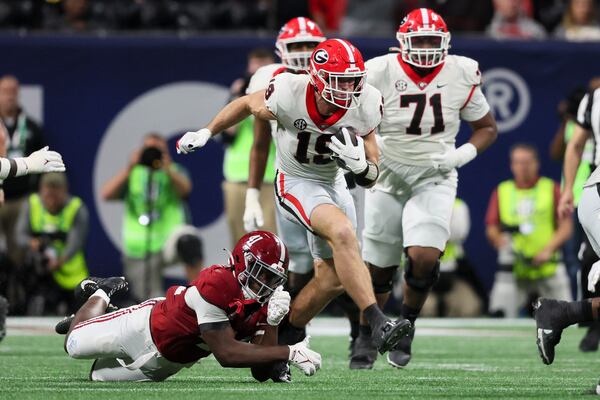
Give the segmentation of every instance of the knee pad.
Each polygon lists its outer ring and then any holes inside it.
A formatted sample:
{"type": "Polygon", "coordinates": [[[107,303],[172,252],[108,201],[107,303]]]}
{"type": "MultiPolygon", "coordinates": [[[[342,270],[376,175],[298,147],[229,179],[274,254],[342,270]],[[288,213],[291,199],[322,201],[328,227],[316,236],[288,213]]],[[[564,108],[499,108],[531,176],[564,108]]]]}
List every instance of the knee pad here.
{"type": "Polygon", "coordinates": [[[398,266],[392,266],[383,268],[372,266],[370,266],[370,271],[374,292],[376,294],[382,294],[391,292],[393,287],[393,279],[398,266]]]}
{"type": "Polygon", "coordinates": [[[439,278],[440,272],[440,261],[436,261],[435,267],[433,269],[430,273],[428,277],[424,278],[416,278],[414,275],[412,261],[409,256],[406,264],[404,276],[406,282],[408,286],[417,291],[424,292],[428,291],[435,284],[439,278]]]}

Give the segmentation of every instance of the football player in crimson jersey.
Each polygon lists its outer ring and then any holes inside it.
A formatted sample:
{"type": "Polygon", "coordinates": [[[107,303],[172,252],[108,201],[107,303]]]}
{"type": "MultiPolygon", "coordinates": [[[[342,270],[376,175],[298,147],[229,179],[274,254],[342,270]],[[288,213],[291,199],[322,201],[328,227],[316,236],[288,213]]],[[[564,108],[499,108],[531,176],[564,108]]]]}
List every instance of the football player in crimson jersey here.
{"type": "Polygon", "coordinates": [[[345,290],[363,313],[372,328],[373,339],[380,353],[393,349],[410,328],[410,323],[403,319],[392,321],[385,316],[377,304],[367,269],[360,256],[356,232],[356,211],[339,164],[354,174],[357,184],[367,187],[373,185],[378,175],[377,161],[378,153],[373,131],[379,124],[382,112],[381,92],[364,82],[366,72],[360,52],[349,42],[339,39],[328,39],[317,46],[311,56],[309,75],[281,73],[271,80],[267,89],[239,98],[225,106],[204,129],[194,132],[187,132],[177,143],[178,153],[187,153],[204,146],[214,132],[219,132],[252,114],[258,119],[278,121],[278,128],[275,134],[279,170],[276,179],[276,194],[279,208],[283,215],[306,229],[313,258],[321,261],[315,268],[315,278],[304,287],[291,306],[288,328],[301,335],[305,326],[326,304],[345,290]],[[332,136],[340,131],[344,134],[344,142],[332,136]],[[359,135],[352,141],[349,127],[359,135]]]}
{"type": "MultiPolygon", "coordinates": [[[[305,17],[297,17],[287,22],[280,30],[276,43],[276,52],[282,62],[260,67],[252,77],[247,90],[248,94],[267,89],[270,81],[282,72],[304,74],[308,73],[311,53],[317,45],[326,39],[317,24],[305,17]]],[[[277,130],[277,122],[255,119],[254,126],[254,140],[252,145],[249,170],[248,187],[246,194],[246,205],[244,215],[244,224],[246,231],[260,229],[263,225],[264,218],[260,201],[260,189],[266,167],[272,136],[277,130]]],[[[286,244],[290,254],[290,262],[287,286],[293,301],[295,297],[313,276],[313,261],[306,231],[304,227],[289,220],[282,216],[281,211],[276,209],[277,233],[286,244]]],[[[358,334],[359,312],[354,302],[344,293],[339,299],[338,303],[344,310],[351,324],[351,339],[353,343],[358,334]]],[[[279,331],[280,336],[286,333],[282,326],[279,331]]]]}
{"type": "MultiPolygon", "coordinates": [[[[480,88],[481,76],[477,62],[471,59],[448,54],[450,35],[441,16],[426,8],[412,10],[401,22],[397,34],[400,46],[399,52],[385,55],[367,61],[368,83],[379,89],[385,99],[383,116],[379,130],[380,163],[381,173],[376,185],[365,196],[365,228],[363,232],[363,258],[368,263],[379,305],[385,304],[392,288],[392,279],[404,252],[408,255],[404,276],[402,315],[414,324],[431,288],[439,276],[439,260],[450,234],[449,225],[456,194],[457,169],[472,160],[494,142],[497,135],[496,124],[480,88]],[[473,131],[468,142],[456,148],[455,143],[461,120],[467,121],[473,131]]],[[[356,356],[351,363],[352,368],[371,368],[377,355],[373,348],[365,323],[356,344],[356,356]]],[[[388,362],[395,367],[404,367],[410,359],[414,326],[411,334],[403,339],[398,350],[388,353],[388,362]]]]}
{"type": "Polygon", "coordinates": [[[312,375],[320,368],[321,358],[319,354],[309,349],[306,340],[290,346],[277,346],[277,326],[289,309],[290,295],[282,289],[289,261],[286,247],[276,235],[263,231],[256,231],[245,235],[239,240],[231,254],[228,265],[215,265],[203,270],[189,286],[173,286],[167,291],[166,298],[150,299],[140,304],[105,314],[111,295],[127,290],[127,282],[121,277],[84,280],[80,286],[80,294],[91,296],[76,314],[65,340],[65,349],[71,357],[78,359],[95,359],[89,378],[95,381],[124,381],[163,380],[212,353],[223,367],[251,367],[254,376],[261,381],[269,378],[261,371],[264,367],[277,362],[289,362],[300,369],[307,375],[312,375]],[[256,344],[244,343],[250,340],[256,344]]]}

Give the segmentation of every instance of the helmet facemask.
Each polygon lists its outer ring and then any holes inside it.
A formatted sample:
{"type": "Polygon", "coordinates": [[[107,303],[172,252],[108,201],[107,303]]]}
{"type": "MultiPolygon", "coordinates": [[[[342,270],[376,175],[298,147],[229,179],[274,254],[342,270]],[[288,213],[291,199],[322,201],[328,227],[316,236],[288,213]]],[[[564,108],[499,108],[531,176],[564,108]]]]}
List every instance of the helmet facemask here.
{"type": "Polygon", "coordinates": [[[287,68],[296,72],[304,72],[308,71],[310,64],[310,58],[314,49],[322,40],[303,38],[299,39],[280,40],[276,45],[276,53],[286,67],[287,68]],[[306,49],[302,49],[303,46],[306,49]]]}
{"type": "MultiPolygon", "coordinates": [[[[360,104],[359,96],[362,92],[364,84],[364,79],[366,75],[366,71],[362,71],[357,68],[350,68],[342,73],[325,71],[324,69],[318,70],[316,77],[320,80],[322,89],[320,94],[326,101],[338,107],[345,109],[352,109],[357,108],[360,104]]],[[[319,87],[319,85],[314,86],[319,87]]]]}
{"type": "Polygon", "coordinates": [[[271,265],[266,264],[256,257],[249,251],[244,251],[244,261],[246,265],[245,269],[237,277],[245,297],[248,299],[253,299],[262,304],[267,302],[277,287],[284,284],[287,280],[287,276],[284,268],[275,264],[271,265]]]}
{"type": "Polygon", "coordinates": [[[450,32],[427,30],[420,30],[412,32],[398,32],[397,36],[400,46],[402,60],[407,63],[420,68],[433,68],[443,63],[448,52],[450,39],[450,32]]]}

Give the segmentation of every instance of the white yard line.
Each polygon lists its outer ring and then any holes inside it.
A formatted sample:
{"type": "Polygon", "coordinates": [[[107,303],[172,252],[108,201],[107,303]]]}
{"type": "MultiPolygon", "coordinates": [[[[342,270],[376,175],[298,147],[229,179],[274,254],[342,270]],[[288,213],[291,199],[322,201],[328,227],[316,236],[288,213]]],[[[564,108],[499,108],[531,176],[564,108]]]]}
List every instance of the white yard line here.
{"type": "MultiPolygon", "coordinates": [[[[494,337],[526,336],[531,333],[522,329],[527,328],[535,329],[534,320],[526,319],[435,319],[423,318],[418,320],[417,331],[419,335],[430,336],[449,336],[494,337]]],[[[61,317],[8,317],[7,322],[7,335],[24,336],[37,336],[54,335],[54,325],[59,321],[61,317]]],[[[308,333],[314,337],[323,336],[344,336],[349,334],[349,325],[346,318],[321,317],[312,321],[308,328],[308,333]]]]}

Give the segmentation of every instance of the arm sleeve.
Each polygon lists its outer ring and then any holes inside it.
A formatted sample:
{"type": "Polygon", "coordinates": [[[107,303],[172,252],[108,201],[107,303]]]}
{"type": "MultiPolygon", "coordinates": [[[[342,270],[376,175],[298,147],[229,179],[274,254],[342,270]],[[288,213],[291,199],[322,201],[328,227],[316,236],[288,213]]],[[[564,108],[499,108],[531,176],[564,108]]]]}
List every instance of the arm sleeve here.
{"type": "Polygon", "coordinates": [[[460,64],[463,69],[463,79],[469,89],[466,99],[460,110],[460,118],[466,121],[475,121],[481,119],[489,112],[490,108],[481,89],[482,78],[477,61],[465,57],[460,59],[460,64]]]}
{"type": "Polygon", "coordinates": [[[451,220],[450,225],[450,236],[449,241],[454,243],[461,244],[465,241],[469,233],[470,229],[470,218],[468,206],[463,202],[456,202],[453,208],[451,220]]]}
{"type": "Polygon", "coordinates": [[[15,228],[16,242],[19,247],[24,248],[28,246],[30,241],[32,238],[30,230],[30,219],[29,221],[30,209],[29,202],[25,201],[19,211],[17,222],[15,228]]]}
{"type": "Polygon", "coordinates": [[[224,310],[206,301],[200,294],[196,286],[191,286],[186,291],[184,297],[187,306],[195,311],[197,318],[198,325],[223,322],[228,322],[228,318],[224,310]]]}
{"type": "Polygon", "coordinates": [[[73,224],[67,236],[67,238],[64,252],[62,256],[66,260],[70,259],[78,252],[82,250],[85,245],[89,228],[89,213],[86,206],[82,203],[74,219],[73,224]]]}
{"type": "Polygon", "coordinates": [[[289,87],[290,85],[290,74],[279,74],[270,80],[265,92],[265,106],[276,116],[280,113],[285,112],[289,105],[286,106],[286,97],[289,99],[291,95],[289,87]]]}
{"type": "Polygon", "coordinates": [[[579,105],[576,118],[576,122],[585,129],[589,130],[592,128],[591,121],[591,110],[593,102],[593,96],[588,92],[582,99],[579,105]]]}
{"type": "Polygon", "coordinates": [[[499,213],[498,196],[497,189],[495,189],[491,196],[489,201],[485,219],[485,225],[499,225],[500,223],[499,213]]]}

